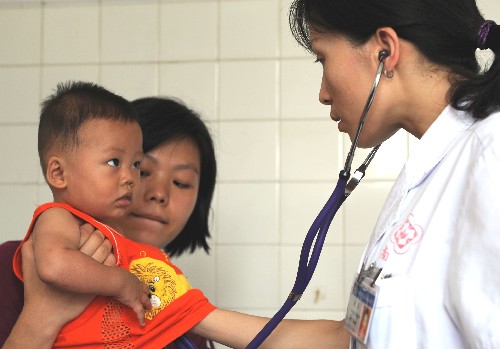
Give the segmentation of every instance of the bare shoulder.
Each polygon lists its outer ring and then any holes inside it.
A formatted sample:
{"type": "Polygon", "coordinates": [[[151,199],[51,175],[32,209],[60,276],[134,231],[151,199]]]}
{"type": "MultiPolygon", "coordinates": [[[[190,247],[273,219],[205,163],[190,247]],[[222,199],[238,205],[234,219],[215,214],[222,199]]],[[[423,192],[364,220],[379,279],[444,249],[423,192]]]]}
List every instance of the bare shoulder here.
{"type": "Polygon", "coordinates": [[[39,235],[40,233],[53,235],[54,234],[67,236],[77,234],[79,235],[80,220],[70,212],[62,208],[56,207],[52,207],[41,213],[37,220],[33,229],[33,235],[39,235]]]}

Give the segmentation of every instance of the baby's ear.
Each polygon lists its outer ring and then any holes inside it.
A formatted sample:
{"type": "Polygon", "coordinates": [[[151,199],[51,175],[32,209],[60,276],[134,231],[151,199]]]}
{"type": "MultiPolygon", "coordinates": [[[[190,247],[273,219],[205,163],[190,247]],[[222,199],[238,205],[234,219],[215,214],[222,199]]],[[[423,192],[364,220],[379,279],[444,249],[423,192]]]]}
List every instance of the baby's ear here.
{"type": "Polygon", "coordinates": [[[50,186],[58,189],[62,189],[66,187],[66,181],[64,169],[64,160],[56,156],[51,156],[48,160],[46,172],[46,180],[49,185],[50,186]]]}

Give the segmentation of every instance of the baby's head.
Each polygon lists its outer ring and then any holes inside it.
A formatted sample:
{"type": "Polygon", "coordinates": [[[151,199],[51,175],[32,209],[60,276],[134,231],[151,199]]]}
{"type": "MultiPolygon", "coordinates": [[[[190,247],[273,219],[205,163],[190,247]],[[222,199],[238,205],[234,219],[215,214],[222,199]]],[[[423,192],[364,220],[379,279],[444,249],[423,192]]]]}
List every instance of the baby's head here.
{"type": "Polygon", "coordinates": [[[138,185],[140,174],[139,165],[142,158],[142,134],[134,108],[127,100],[93,83],[81,82],[68,82],[57,86],[57,91],[43,102],[38,134],[38,148],[41,166],[46,180],[52,190],[55,201],[67,203],[84,212],[106,223],[122,217],[127,211],[134,191],[138,185]]]}

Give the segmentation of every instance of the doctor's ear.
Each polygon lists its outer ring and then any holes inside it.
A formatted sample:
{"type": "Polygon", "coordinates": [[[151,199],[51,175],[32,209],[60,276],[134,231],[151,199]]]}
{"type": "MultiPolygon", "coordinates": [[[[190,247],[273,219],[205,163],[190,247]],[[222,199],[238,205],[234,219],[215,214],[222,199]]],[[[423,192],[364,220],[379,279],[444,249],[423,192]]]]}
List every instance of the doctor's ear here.
{"type": "Polygon", "coordinates": [[[45,177],[47,182],[50,186],[58,189],[62,189],[66,186],[65,169],[64,165],[64,160],[56,156],[53,156],[48,159],[45,173],[45,177]]]}
{"type": "Polygon", "coordinates": [[[400,48],[400,40],[396,32],[392,28],[388,27],[378,28],[374,36],[376,44],[378,48],[377,55],[377,61],[380,61],[382,55],[385,57],[384,62],[384,70],[391,72],[394,70],[399,60],[400,48]]]}

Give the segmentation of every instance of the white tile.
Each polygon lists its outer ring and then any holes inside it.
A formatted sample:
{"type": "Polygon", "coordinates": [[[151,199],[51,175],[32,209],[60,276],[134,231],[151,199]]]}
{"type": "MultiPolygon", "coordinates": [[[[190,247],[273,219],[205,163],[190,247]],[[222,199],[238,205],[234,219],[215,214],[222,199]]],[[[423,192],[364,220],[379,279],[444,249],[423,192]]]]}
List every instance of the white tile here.
{"type": "Polygon", "coordinates": [[[42,204],[44,203],[53,201],[53,195],[49,187],[46,183],[43,177],[42,178],[42,184],[37,185],[36,199],[36,203],[38,204],[42,204]]]}
{"type": "Polygon", "coordinates": [[[80,65],[74,66],[60,65],[42,66],[42,88],[41,97],[44,99],[53,93],[58,83],[72,80],[73,82],[78,80],[98,83],[99,79],[99,66],[96,64],[90,64],[88,65],[80,65]]]}
{"type": "Polygon", "coordinates": [[[0,178],[0,183],[32,183],[38,181],[39,163],[37,148],[37,126],[0,126],[0,148],[2,152],[2,160],[8,167],[9,171],[2,171],[0,178]]]}
{"type": "Polygon", "coordinates": [[[19,240],[23,239],[29,227],[33,213],[36,208],[35,201],[36,185],[8,185],[0,184],[0,210],[2,213],[0,216],[0,224],[2,227],[2,231],[0,234],[0,243],[9,240],[19,240]]]}
{"type": "MultiPolygon", "coordinates": [[[[281,190],[280,211],[281,217],[281,240],[282,244],[302,244],[314,220],[327,201],[334,188],[334,183],[314,183],[281,183],[281,190]]],[[[343,207],[337,213],[331,225],[326,237],[325,244],[340,244],[343,240],[343,207]]]]}
{"type": "Polygon", "coordinates": [[[375,224],[384,202],[392,186],[392,182],[361,182],[354,192],[348,198],[344,204],[345,214],[345,239],[346,243],[350,243],[363,244],[367,242],[373,230],[375,224]]]}
{"type": "Polygon", "coordinates": [[[31,7],[29,8],[2,8],[0,11],[0,22],[2,28],[0,32],[0,64],[35,64],[40,63],[41,55],[41,7],[31,7]]]}
{"type": "Polygon", "coordinates": [[[280,282],[278,277],[279,251],[277,247],[257,245],[243,246],[219,246],[217,254],[217,270],[218,292],[216,303],[219,307],[231,309],[238,307],[254,307],[256,308],[277,307],[281,298],[278,292],[280,282]]]}
{"type": "Polygon", "coordinates": [[[482,0],[478,1],[478,7],[480,8],[481,12],[484,16],[487,19],[496,21],[498,24],[500,21],[500,3],[496,0],[482,0]]]}
{"type": "Polygon", "coordinates": [[[221,344],[217,343],[215,343],[215,349],[231,349],[231,348],[221,344]]]}
{"type": "Polygon", "coordinates": [[[281,45],[281,57],[307,57],[311,55],[307,50],[300,46],[293,36],[290,28],[289,21],[289,12],[290,8],[291,0],[282,0],[280,8],[281,21],[280,25],[281,45]]]}
{"type": "MultiPolygon", "coordinates": [[[[80,4],[89,3],[96,3],[100,2],[100,0],[51,0],[41,0],[38,2],[46,3],[44,4],[49,4],[70,5],[76,4],[76,5],[80,4]]],[[[38,0],[19,0],[22,1],[36,2],[38,0]]],[[[105,0],[101,0],[102,3],[103,2],[107,0],[105,0]]],[[[123,0],[119,0],[117,1],[121,1],[123,0]]],[[[111,0],[109,1],[114,1],[112,0],[111,0]]]]}
{"type": "MultiPolygon", "coordinates": [[[[343,251],[342,247],[324,246],[323,248],[316,268],[308,286],[304,292],[300,300],[294,308],[298,310],[310,309],[315,310],[342,310],[344,303],[344,296],[342,287],[338,287],[343,283],[344,278],[343,251]]],[[[281,266],[282,293],[287,294],[292,290],[296,277],[300,254],[301,250],[301,246],[286,246],[282,247],[281,266]]]]}
{"type": "Polygon", "coordinates": [[[283,121],[281,124],[281,140],[280,144],[281,160],[281,175],[283,179],[290,180],[323,180],[334,181],[338,178],[338,174],[340,169],[340,143],[339,134],[336,130],[336,125],[329,120],[322,121],[313,120],[309,121],[283,121]]]}
{"type": "Polygon", "coordinates": [[[249,1],[220,2],[220,58],[241,58],[276,57],[278,53],[278,31],[279,25],[278,0],[253,0],[249,1]]]}
{"type": "Polygon", "coordinates": [[[136,4],[132,3],[122,2],[122,3],[102,4],[102,39],[101,44],[102,60],[105,62],[129,62],[148,61],[157,60],[159,51],[158,44],[158,14],[159,8],[157,4],[145,3],[136,4]]]}
{"type": "Polygon", "coordinates": [[[326,120],[333,123],[330,118],[330,107],[323,105],[319,102],[319,93],[322,76],[322,70],[321,65],[314,64],[312,58],[305,59],[283,60],[281,64],[280,95],[281,93],[281,118],[307,119],[314,118],[318,118],[326,120]]]}
{"type": "Polygon", "coordinates": [[[219,137],[220,144],[218,156],[219,172],[219,181],[230,180],[277,180],[277,147],[277,122],[271,122],[263,121],[261,122],[221,122],[219,129],[219,137]]]}
{"type": "Polygon", "coordinates": [[[102,85],[127,99],[132,100],[139,97],[158,95],[158,73],[159,69],[157,64],[113,64],[111,65],[103,65],[101,68],[101,79],[100,81],[102,85]]]}
{"type": "Polygon", "coordinates": [[[32,122],[38,122],[40,107],[39,109],[40,96],[39,92],[40,86],[40,69],[37,67],[21,67],[17,68],[0,68],[0,76],[3,83],[0,86],[0,104],[2,107],[2,112],[0,115],[0,122],[5,123],[32,122]]]}
{"type": "Polygon", "coordinates": [[[99,8],[98,4],[79,4],[70,6],[44,6],[43,35],[43,59],[44,63],[86,63],[97,62],[99,59],[99,8]]]}
{"type": "Polygon", "coordinates": [[[273,61],[243,61],[239,62],[222,62],[220,66],[220,120],[237,119],[254,119],[273,118],[277,116],[277,62],[273,61]]]}
{"type": "Polygon", "coordinates": [[[277,184],[269,183],[221,183],[219,186],[219,212],[218,243],[225,244],[270,244],[277,243],[278,239],[278,188],[277,184]]]}
{"type": "MultiPolygon", "coordinates": [[[[408,133],[404,130],[400,130],[390,138],[384,142],[382,144],[369,166],[363,181],[384,180],[395,180],[398,176],[408,157],[408,133]]],[[[355,154],[355,160],[353,161],[351,174],[353,173],[357,167],[361,165],[365,158],[372,149],[365,149],[357,148],[355,154]]],[[[348,136],[344,134],[343,137],[344,145],[344,159],[345,159],[349,151],[351,143],[348,136]]]]}
{"type": "MultiPolygon", "coordinates": [[[[217,182],[215,187],[213,199],[212,200],[210,213],[209,218],[209,229],[211,237],[210,247],[216,252],[216,244],[218,240],[219,213],[220,213],[219,206],[219,187],[220,183],[217,182]]],[[[216,157],[217,159],[217,154],[216,157]]]]}
{"type": "Polygon", "coordinates": [[[210,62],[195,62],[191,63],[172,63],[160,65],[160,94],[179,98],[200,113],[204,119],[211,120],[216,119],[217,111],[217,101],[218,91],[217,84],[218,68],[216,63],[210,62]]]}
{"type": "Polygon", "coordinates": [[[216,59],[218,54],[218,10],[217,1],[195,2],[194,3],[184,2],[162,4],[161,9],[160,32],[160,51],[162,60],[177,60],[216,59]]]}
{"type": "MultiPolygon", "coordinates": [[[[179,257],[172,258],[173,263],[179,267],[187,278],[192,286],[201,290],[204,294],[212,303],[215,301],[216,293],[216,259],[214,250],[209,254],[207,254],[202,250],[198,250],[193,253],[186,253],[179,257]]],[[[211,246],[213,241],[208,241],[211,246]]]]}

